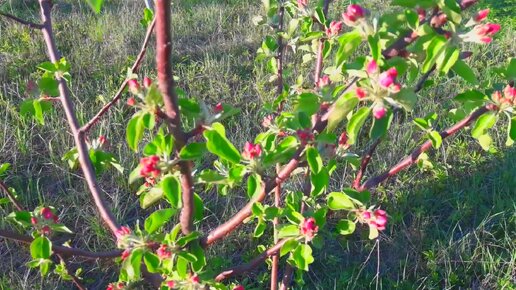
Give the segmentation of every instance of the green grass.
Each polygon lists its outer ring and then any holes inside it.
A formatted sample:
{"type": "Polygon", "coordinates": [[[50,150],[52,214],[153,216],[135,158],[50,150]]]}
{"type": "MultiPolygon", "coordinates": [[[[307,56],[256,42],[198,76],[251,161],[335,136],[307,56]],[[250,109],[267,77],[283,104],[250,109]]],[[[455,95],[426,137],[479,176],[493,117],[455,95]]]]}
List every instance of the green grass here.
{"type": "MultiPolygon", "coordinates": [[[[497,128],[493,134],[499,147],[497,154],[484,153],[467,131],[447,140],[442,148],[428,153],[436,169],[422,173],[417,169],[405,171],[379,188],[375,197],[391,215],[390,224],[377,245],[359,233],[349,238],[328,239],[323,248],[315,251],[316,262],[305,276],[306,285],[295,289],[369,289],[378,286],[382,289],[515,289],[516,253],[515,241],[516,151],[502,147],[506,136],[497,128]]],[[[39,34],[0,18],[0,162],[12,162],[13,168],[6,182],[17,190],[23,204],[30,208],[42,203],[56,206],[64,223],[77,233],[66,237],[75,245],[92,250],[110,249],[113,245],[111,236],[100,222],[88,191],[78,171],[70,171],[60,157],[74,145],[67,130],[55,130],[66,127],[61,107],[57,106],[42,126],[19,116],[19,104],[26,98],[25,89],[28,80],[37,79],[36,65],[46,60],[44,44],[39,34]]],[[[262,104],[273,97],[274,91],[262,66],[253,64],[255,52],[267,32],[254,27],[249,19],[261,11],[255,1],[191,1],[183,1],[173,14],[175,71],[180,79],[179,84],[189,95],[212,105],[220,101],[237,104],[243,111],[239,117],[226,123],[231,138],[239,147],[259,131],[262,104]]],[[[80,122],[86,122],[114,94],[137,53],[145,32],[138,22],[144,1],[111,1],[101,15],[94,15],[82,1],[56,1],[55,27],[59,49],[72,65],[72,91],[80,122]]],[[[418,143],[419,135],[408,121],[434,109],[440,112],[439,128],[452,124],[445,117],[446,110],[452,107],[451,97],[469,87],[457,78],[435,77],[436,86],[421,92],[422,99],[415,111],[397,118],[388,142],[381,144],[366,176],[371,176],[381,172],[398,161],[418,143]]],[[[484,2],[493,9],[493,16],[505,29],[492,45],[480,47],[470,46],[474,53],[471,63],[487,87],[500,80],[488,68],[502,64],[516,49],[514,41],[514,0],[484,2]]],[[[23,265],[30,259],[27,249],[11,242],[1,242],[0,289],[69,289],[71,284],[54,278],[44,279],[23,265]]],[[[126,186],[126,177],[112,170],[100,177],[101,187],[120,222],[132,225],[147,214],[139,205],[133,189],[126,186]]],[[[119,104],[92,130],[92,138],[104,133],[110,141],[110,149],[127,169],[134,167],[138,156],[131,155],[124,141],[126,123],[132,112],[119,104]]],[[[252,239],[252,225],[245,225],[237,235],[232,235],[208,251],[210,255],[221,253],[221,258],[209,260],[215,271],[250,259],[259,242],[252,239]]],[[[215,192],[202,192],[208,208],[201,230],[205,231],[228,217],[246,202],[244,193],[234,192],[231,198],[220,197],[215,192]]],[[[85,268],[85,282],[96,290],[116,278],[115,267],[107,263],[84,263],[78,258],[75,264],[85,268]]],[[[0,9],[34,21],[37,16],[37,1],[0,0],[0,9]]],[[[264,289],[269,277],[263,266],[260,271],[240,280],[252,289],[264,289]]],[[[337,190],[350,184],[351,169],[340,167],[335,174],[331,185],[337,190]]],[[[154,52],[151,46],[144,62],[142,74],[154,75],[154,52]]],[[[386,1],[363,1],[371,8],[383,6],[386,1]]],[[[293,70],[307,73],[312,67],[296,66],[293,70]]],[[[0,216],[6,216],[12,208],[2,205],[0,216]]],[[[4,219],[0,219],[0,228],[12,228],[4,219]]],[[[362,149],[368,140],[362,139],[356,147],[362,149]]],[[[347,1],[337,1],[336,6],[342,8],[347,1]]]]}

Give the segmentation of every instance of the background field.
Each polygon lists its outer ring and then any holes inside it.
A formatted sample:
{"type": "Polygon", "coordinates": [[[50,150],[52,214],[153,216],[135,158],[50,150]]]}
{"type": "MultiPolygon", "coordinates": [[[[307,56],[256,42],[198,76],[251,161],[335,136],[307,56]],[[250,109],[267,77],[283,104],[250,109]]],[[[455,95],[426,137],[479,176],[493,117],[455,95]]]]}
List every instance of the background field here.
{"type": "MultiPolygon", "coordinates": [[[[433,171],[423,172],[416,170],[405,172],[378,189],[377,199],[390,214],[390,223],[377,244],[357,234],[350,238],[338,238],[316,251],[316,262],[305,277],[306,284],[295,289],[366,289],[378,287],[382,289],[516,289],[516,150],[504,147],[505,131],[497,130],[493,134],[499,146],[496,153],[486,153],[473,141],[468,132],[447,140],[442,148],[429,154],[430,159],[437,162],[433,171]]],[[[96,211],[79,172],[69,170],[60,157],[74,145],[70,137],[59,105],[47,118],[44,127],[19,116],[19,104],[26,98],[25,89],[28,80],[37,78],[36,66],[47,59],[40,34],[0,18],[0,163],[9,162],[14,167],[5,181],[17,190],[22,202],[29,208],[42,203],[56,206],[64,223],[75,231],[76,235],[63,237],[62,241],[70,239],[72,244],[92,250],[110,249],[113,245],[112,237],[99,222],[96,211]]],[[[227,123],[230,138],[239,146],[260,131],[260,109],[263,102],[271,99],[274,93],[262,66],[254,64],[255,52],[267,32],[252,26],[250,18],[260,12],[259,1],[243,0],[185,0],[173,11],[175,69],[180,85],[187,93],[213,105],[220,101],[237,104],[243,112],[227,123]]],[[[81,0],[60,0],[55,7],[55,28],[59,49],[72,65],[72,91],[80,121],[87,121],[116,91],[139,49],[145,31],[139,24],[144,1],[130,0],[112,0],[101,15],[94,15],[81,0]]],[[[125,176],[113,171],[100,176],[101,186],[119,221],[132,225],[147,214],[139,206],[134,191],[126,185],[127,170],[136,166],[137,156],[132,157],[125,142],[125,125],[132,112],[120,103],[94,128],[92,138],[104,133],[110,142],[110,152],[115,154],[126,169],[125,176]]],[[[443,128],[450,124],[445,112],[454,105],[450,100],[468,87],[460,79],[435,77],[436,86],[420,93],[422,101],[415,111],[397,118],[388,142],[381,144],[367,175],[378,173],[397,162],[418,142],[420,135],[408,121],[430,110],[440,111],[439,127],[443,128]]],[[[499,81],[490,69],[515,56],[515,29],[516,0],[485,0],[477,7],[490,6],[493,10],[491,19],[502,24],[503,30],[491,45],[469,47],[474,53],[471,62],[485,89],[499,81]]],[[[24,265],[29,259],[28,249],[0,239],[0,289],[69,289],[72,284],[52,278],[44,280],[24,265]]],[[[249,259],[259,242],[252,238],[252,226],[244,226],[240,234],[231,236],[209,252],[222,252],[227,259],[211,259],[210,264],[215,271],[249,259]]],[[[212,192],[200,192],[209,208],[204,219],[214,224],[225,219],[247,200],[244,193],[234,192],[232,198],[221,197],[212,192]]],[[[101,290],[117,276],[109,262],[82,263],[86,283],[101,290]]],[[[36,0],[0,0],[0,10],[35,20],[38,15],[36,0]]],[[[262,289],[269,279],[263,266],[261,273],[239,280],[250,289],[262,289]]],[[[350,184],[351,170],[340,167],[331,185],[337,190],[350,184]]],[[[151,47],[142,69],[143,74],[154,76],[154,52],[151,47]]],[[[362,1],[372,11],[389,8],[387,0],[362,1]]],[[[347,1],[337,1],[332,5],[334,17],[346,6],[347,1]]],[[[10,205],[0,205],[0,216],[5,217],[11,210],[10,205]]],[[[0,218],[0,228],[12,228],[11,224],[0,218]]],[[[362,139],[357,147],[362,149],[368,140],[362,139]]],[[[310,67],[297,66],[301,72],[309,71],[310,67]]],[[[211,225],[204,223],[200,230],[207,230],[211,225]]]]}

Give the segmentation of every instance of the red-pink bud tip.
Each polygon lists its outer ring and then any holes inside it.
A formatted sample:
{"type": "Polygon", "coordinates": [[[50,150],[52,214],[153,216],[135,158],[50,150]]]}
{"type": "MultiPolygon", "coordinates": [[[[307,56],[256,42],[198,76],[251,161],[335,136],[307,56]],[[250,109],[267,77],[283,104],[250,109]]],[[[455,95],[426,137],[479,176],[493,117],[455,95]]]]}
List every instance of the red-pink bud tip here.
{"type": "Polygon", "coordinates": [[[152,84],[152,80],[148,77],[144,77],[143,83],[145,88],[149,88],[152,84]]]}

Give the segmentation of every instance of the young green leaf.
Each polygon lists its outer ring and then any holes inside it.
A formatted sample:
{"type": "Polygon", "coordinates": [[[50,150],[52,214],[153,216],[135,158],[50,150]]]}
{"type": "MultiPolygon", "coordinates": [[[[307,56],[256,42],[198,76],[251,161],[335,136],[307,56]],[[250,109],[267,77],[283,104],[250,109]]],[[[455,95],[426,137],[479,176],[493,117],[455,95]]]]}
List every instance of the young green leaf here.
{"type": "Polygon", "coordinates": [[[167,209],[158,210],[154,212],[145,220],[144,227],[145,231],[150,234],[154,233],[156,231],[168,222],[176,212],[176,210],[171,208],[167,209]]]}
{"type": "Polygon", "coordinates": [[[336,227],[338,231],[341,235],[348,235],[352,234],[355,230],[356,226],[354,222],[350,220],[346,219],[341,219],[343,220],[340,220],[336,226],[336,227]]]}
{"type": "Polygon", "coordinates": [[[347,125],[348,143],[349,145],[353,145],[356,141],[359,132],[367,118],[370,112],[370,108],[368,107],[363,107],[358,110],[358,111],[354,113],[347,125]]]}
{"type": "Polygon", "coordinates": [[[333,192],[328,195],[327,200],[328,207],[332,210],[352,210],[355,208],[353,203],[351,199],[348,196],[341,192],[333,192]]]}
{"type": "Polygon", "coordinates": [[[52,253],[52,244],[50,240],[45,236],[42,235],[32,241],[30,247],[30,251],[32,258],[37,259],[49,259],[52,253]]]}
{"type": "Polygon", "coordinates": [[[203,134],[207,141],[207,150],[223,159],[233,163],[239,163],[241,158],[240,153],[230,141],[216,129],[212,128],[213,129],[206,129],[203,134]]]}
{"type": "Polygon", "coordinates": [[[311,146],[306,149],[306,158],[312,173],[317,174],[320,172],[323,167],[323,162],[321,157],[320,156],[318,150],[311,146]]]}

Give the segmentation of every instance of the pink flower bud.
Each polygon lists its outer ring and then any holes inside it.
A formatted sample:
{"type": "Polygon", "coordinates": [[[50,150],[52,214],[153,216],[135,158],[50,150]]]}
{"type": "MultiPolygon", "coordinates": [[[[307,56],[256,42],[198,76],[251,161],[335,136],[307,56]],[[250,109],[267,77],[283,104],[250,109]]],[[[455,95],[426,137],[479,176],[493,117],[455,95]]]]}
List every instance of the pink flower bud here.
{"type": "Polygon", "coordinates": [[[462,9],[463,10],[470,7],[471,6],[477,3],[478,0],[462,0],[460,3],[460,5],[462,9]]]}
{"type": "Polygon", "coordinates": [[[195,275],[193,275],[190,279],[191,282],[195,284],[199,284],[200,283],[200,279],[196,273],[195,275]]]}
{"type": "Polygon", "coordinates": [[[57,215],[53,215],[52,219],[54,223],[58,223],[58,216],[57,215]]]}
{"type": "Polygon", "coordinates": [[[305,236],[307,240],[312,240],[312,239],[318,231],[318,227],[314,218],[312,217],[311,217],[307,219],[305,218],[302,222],[300,226],[300,231],[301,235],[305,236]]]}
{"type": "Polygon", "coordinates": [[[314,137],[314,136],[310,131],[306,130],[299,130],[296,132],[298,136],[301,141],[302,144],[306,145],[308,142],[313,141],[314,137]]]}
{"type": "Polygon", "coordinates": [[[392,67],[387,70],[388,75],[392,77],[392,78],[396,78],[398,75],[397,69],[394,67],[392,67]]]}
{"type": "Polygon", "coordinates": [[[371,218],[371,212],[369,211],[364,211],[362,214],[362,218],[366,220],[372,219],[371,218]]]}
{"type": "Polygon", "coordinates": [[[117,231],[116,229],[115,236],[118,238],[116,239],[121,239],[125,237],[126,236],[131,234],[131,229],[125,226],[121,226],[117,231]]]}
{"type": "Polygon", "coordinates": [[[245,290],[244,286],[240,285],[238,285],[234,287],[233,290],[245,290]]]}
{"type": "Polygon", "coordinates": [[[156,177],[161,173],[161,171],[158,167],[158,162],[159,164],[160,159],[158,156],[154,155],[155,156],[146,157],[141,159],[140,162],[141,169],[140,170],[140,176],[145,177],[151,176],[155,178],[156,177]]]}
{"type": "Polygon", "coordinates": [[[358,20],[364,18],[367,11],[363,8],[361,6],[354,4],[348,6],[347,10],[342,15],[344,23],[349,26],[356,26],[358,20]]]}
{"type": "Polygon", "coordinates": [[[98,138],[98,141],[100,145],[104,145],[105,144],[107,140],[105,136],[104,135],[100,135],[98,138]]]}
{"type": "Polygon", "coordinates": [[[385,107],[381,106],[379,107],[374,107],[373,110],[373,115],[375,119],[381,119],[386,116],[387,111],[385,107]]]}
{"type": "Polygon", "coordinates": [[[137,94],[139,93],[141,88],[137,80],[136,79],[132,79],[128,81],[128,83],[129,89],[131,93],[136,95],[137,94]]]}
{"type": "Polygon", "coordinates": [[[302,9],[306,8],[306,7],[308,4],[308,0],[297,0],[297,4],[300,9],[302,9]]]}
{"type": "Polygon", "coordinates": [[[36,225],[38,223],[38,219],[36,217],[32,217],[31,220],[31,224],[36,225]]]}
{"type": "Polygon", "coordinates": [[[134,106],[136,103],[136,101],[134,97],[130,97],[127,101],[127,105],[130,106],[134,106]]]}
{"type": "Polygon", "coordinates": [[[382,72],[384,73],[380,74],[379,80],[379,84],[383,87],[386,88],[390,87],[394,82],[394,78],[390,76],[387,72],[382,72]]]}
{"type": "Polygon", "coordinates": [[[356,87],[355,90],[355,92],[358,98],[361,99],[365,98],[367,95],[367,91],[360,87],[356,87]]]}
{"type": "Polygon", "coordinates": [[[417,8],[418,19],[420,22],[425,20],[426,16],[426,10],[422,8],[417,8]]]}
{"type": "Polygon", "coordinates": [[[363,18],[365,15],[365,10],[360,5],[354,4],[352,4],[347,7],[347,11],[346,11],[349,16],[355,19],[363,18]]]}
{"type": "Polygon", "coordinates": [[[316,87],[321,88],[329,85],[330,84],[330,80],[328,75],[324,75],[316,81],[316,87]]]}
{"type": "Polygon", "coordinates": [[[512,100],[514,100],[516,97],[516,88],[509,85],[507,85],[504,90],[504,94],[505,98],[512,100]]]}
{"type": "Polygon", "coordinates": [[[166,282],[167,287],[169,287],[171,289],[175,287],[175,282],[172,280],[166,282]]]}
{"type": "Polygon", "coordinates": [[[168,249],[167,245],[163,244],[156,250],[157,256],[158,254],[159,259],[164,260],[164,259],[168,259],[172,256],[172,252],[168,249]]]}
{"type": "Polygon", "coordinates": [[[378,66],[377,62],[373,59],[367,64],[366,72],[370,75],[376,74],[378,71],[378,66]]]}
{"type": "Polygon", "coordinates": [[[265,128],[267,128],[271,126],[273,120],[273,116],[272,115],[268,115],[264,117],[262,122],[262,126],[265,128]]]}
{"type": "Polygon", "coordinates": [[[258,144],[253,144],[249,142],[246,142],[244,147],[244,151],[242,155],[245,158],[250,160],[255,159],[255,158],[260,156],[262,152],[261,146],[258,144]]]}
{"type": "Polygon", "coordinates": [[[45,208],[42,208],[40,212],[43,217],[43,218],[48,220],[52,219],[54,215],[51,209],[47,207],[43,207],[45,208]]]}
{"type": "Polygon", "coordinates": [[[338,144],[341,146],[342,146],[346,145],[348,141],[348,137],[346,132],[343,132],[340,136],[338,140],[338,144]]]}
{"type": "Polygon", "coordinates": [[[224,109],[222,104],[221,103],[217,103],[214,107],[214,109],[215,113],[219,113],[223,111],[224,109]]]}
{"type": "Polygon", "coordinates": [[[377,226],[382,227],[383,227],[387,224],[387,220],[386,216],[378,216],[375,221],[377,225],[377,226]]]}
{"type": "Polygon", "coordinates": [[[385,210],[377,209],[376,211],[375,209],[374,215],[377,216],[386,216],[386,212],[385,210]]]}
{"type": "Polygon", "coordinates": [[[152,80],[148,77],[144,77],[143,83],[145,88],[149,88],[152,84],[152,80]]]}
{"type": "Polygon", "coordinates": [[[342,29],[343,23],[340,21],[333,21],[329,24],[331,25],[326,29],[326,34],[328,38],[331,38],[338,35],[342,29]]]}
{"type": "Polygon", "coordinates": [[[401,85],[398,83],[394,83],[391,88],[391,91],[394,93],[398,93],[401,89],[401,85]]]}
{"type": "Polygon", "coordinates": [[[50,233],[51,231],[49,226],[45,225],[41,230],[41,233],[45,235],[51,234],[50,233]]]}
{"type": "Polygon", "coordinates": [[[486,19],[490,11],[490,9],[483,9],[485,10],[481,10],[475,15],[474,20],[476,22],[480,22],[486,19]]]}
{"type": "Polygon", "coordinates": [[[127,249],[126,249],[122,252],[121,256],[121,260],[124,260],[130,256],[131,252],[131,250],[127,249]]]}
{"type": "Polygon", "coordinates": [[[496,102],[496,103],[500,103],[502,100],[503,99],[502,94],[500,91],[495,91],[492,95],[492,100],[496,102]]]}
{"type": "Polygon", "coordinates": [[[106,289],[107,290],[115,290],[115,285],[112,283],[108,284],[108,285],[106,289]]]}
{"type": "Polygon", "coordinates": [[[432,17],[430,23],[432,27],[437,28],[442,27],[447,21],[447,15],[443,13],[441,13],[432,17]]]}

